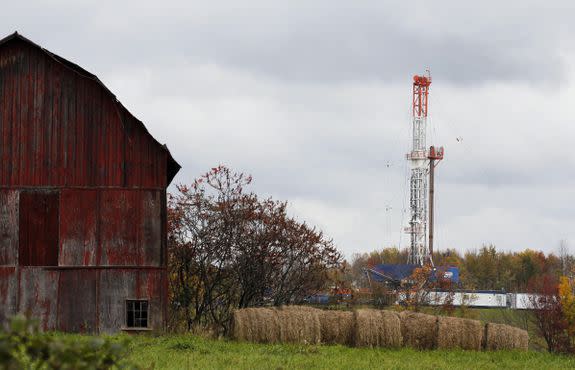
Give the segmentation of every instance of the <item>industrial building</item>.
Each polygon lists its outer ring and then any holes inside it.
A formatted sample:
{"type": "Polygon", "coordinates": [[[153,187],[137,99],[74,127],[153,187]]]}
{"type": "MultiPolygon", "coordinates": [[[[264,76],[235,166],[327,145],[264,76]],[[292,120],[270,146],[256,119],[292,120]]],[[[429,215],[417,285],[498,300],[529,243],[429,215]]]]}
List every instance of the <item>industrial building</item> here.
{"type": "Polygon", "coordinates": [[[180,168],[166,147],[155,140],[142,123],[125,108],[97,77],[71,62],[14,33],[0,41],[0,321],[4,323],[8,317],[20,312],[39,319],[42,329],[78,332],[108,333],[123,330],[150,330],[163,328],[166,322],[167,282],[166,189],[180,168]]]}

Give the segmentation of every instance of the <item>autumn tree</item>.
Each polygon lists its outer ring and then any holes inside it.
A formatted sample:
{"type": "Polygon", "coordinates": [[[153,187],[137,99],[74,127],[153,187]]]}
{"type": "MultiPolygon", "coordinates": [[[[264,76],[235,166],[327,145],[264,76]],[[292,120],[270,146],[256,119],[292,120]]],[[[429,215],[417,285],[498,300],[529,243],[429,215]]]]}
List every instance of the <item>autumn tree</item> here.
{"type": "Polygon", "coordinates": [[[418,312],[423,305],[427,305],[429,302],[429,297],[430,289],[429,287],[432,270],[430,266],[425,266],[420,268],[415,268],[407,282],[398,289],[400,301],[409,309],[418,312]]]}
{"type": "Polygon", "coordinates": [[[400,300],[407,308],[416,312],[420,310],[422,306],[431,305],[442,312],[451,313],[454,309],[455,288],[451,280],[445,276],[444,270],[434,268],[426,264],[426,266],[415,268],[409,278],[402,284],[398,290],[400,300]]]}
{"type": "Polygon", "coordinates": [[[558,288],[558,296],[563,316],[566,323],[566,329],[568,337],[570,341],[570,346],[571,352],[575,351],[575,282],[566,276],[561,276],[558,288]]]}
{"type": "Polygon", "coordinates": [[[564,314],[557,280],[552,276],[547,275],[530,280],[529,289],[531,293],[530,301],[536,321],[537,328],[540,334],[545,339],[549,352],[566,353],[571,352],[573,348],[568,334],[569,324],[564,314]]]}
{"type": "Polygon", "coordinates": [[[236,173],[222,165],[211,170],[188,186],[179,185],[175,194],[170,194],[168,200],[168,229],[171,308],[176,321],[184,321],[188,330],[196,326],[215,324],[226,331],[233,308],[257,306],[268,304],[280,305],[301,301],[306,296],[328,285],[328,272],[340,264],[341,256],[329,239],[320,231],[287,215],[287,203],[268,199],[259,199],[257,195],[245,189],[251,184],[252,178],[241,173],[236,173]]]}

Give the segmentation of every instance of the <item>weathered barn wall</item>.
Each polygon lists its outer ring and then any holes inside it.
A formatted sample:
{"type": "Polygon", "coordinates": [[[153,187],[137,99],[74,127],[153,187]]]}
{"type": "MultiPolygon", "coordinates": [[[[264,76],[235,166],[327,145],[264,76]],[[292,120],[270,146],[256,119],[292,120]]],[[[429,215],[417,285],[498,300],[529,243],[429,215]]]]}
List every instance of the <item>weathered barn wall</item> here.
{"type": "Polygon", "coordinates": [[[0,186],[47,186],[74,187],[107,186],[165,189],[168,179],[169,153],[151,137],[142,124],[129,113],[96,79],[73,71],[67,65],[47,56],[45,52],[23,41],[15,40],[2,46],[0,53],[0,133],[0,157],[4,165],[0,167],[0,186]]]}
{"type": "MultiPolygon", "coordinates": [[[[55,271],[47,270],[35,267],[21,267],[19,270],[19,281],[18,312],[24,313],[28,316],[40,319],[40,324],[44,330],[55,330],[57,327],[57,304],[59,296],[59,271],[55,271]]],[[[76,292],[78,301],[84,296],[84,292],[76,292]]],[[[72,305],[73,310],[76,305],[72,305]]]]}
{"type": "Polygon", "coordinates": [[[135,269],[106,269],[100,271],[99,288],[99,322],[100,332],[110,333],[116,331],[118,327],[124,326],[124,319],[123,310],[126,308],[124,302],[126,298],[131,299],[141,299],[145,298],[149,300],[149,308],[150,326],[158,328],[163,326],[161,320],[165,315],[164,308],[166,303],[163,284],[164,284],[165,275],[163,271],[159,269],[147,269],[143,270],[135,269]]]}
{"type": "Polygon", "coordinates": [[[0,322],[19,312],[31,317],[39,318],[43,330],[58,330],[63,331],[113,333],[125,328],[125,299],[147,299],[149,303],[150,328],[160,329],[164,326],[166,298],[165,293],[166,276],[163,268],[51,268],[23,267],[17,271],[15,267],[0,267],[0,322]]]}
{"type": "Polygon", "coordinates": [[[64,331],[83,332],[94,332],[98,330],[97,316],[98,299],[97,294],[98,270],[64,270],[60,272],[58,302],[58,330],[64,331]]]}
{"type": "Polygon", "coordinates": [[[93,190],[63,189],[60,195],[61,202],[60,209],[60,238],[59,265],[64,266],[72,266],[76,265],[93,266],[98,264],[98,251],[99,247],[98,243],[99,231],[98,224],[100,220],[99,209],[98,190],[93,190]]]}
{"type": "Polygon", "coordinates": [[[115,332],[117,328],[125,325],[124,315],[122,314],[125,309],[125,298],[132,298],[136,291],[136,280],[135,276],[137,272],[133,270],[125,270],[116,269],[112,270],[102,270],[100,273],[100,284],[101,292],[99,298],[99,323],[101,332],[115,332]]]}
{"type": "Polygon", "coordinates": [[[0,323],[5,323],[7,318],[17,313],[17,305],[18,281],[16,267],[6,267],[0,266],[0,323]]]}
{"type": "Polygon", "coordinates": [[[161,216],[160,199],[161,193],[157,191],[134,191],[108,190],[101,192],[101,200],[100,204],[102,221],[100,231],[102,248],[101,253],[101,265],[130,265],[159,266],[161,261],[161,216]]]}
{"type": "Polygon", "coordinates": [[[52,227],[59,234],[48,238],[60,240],[57,262],[51,267],[37,267],[37,261],[48,261],[55,256],[47,258],[42,254],[35,254],[35,250],[46,251],[42,244],[45,238],[33,238],[39,231],[20,233],[26,240],[24,246],[26,257],[21,259],[31,266],[16,267],[18,248],[18,209],[28,207],[18,199],[25,199],[31,209],[37,208],[34,197],[38,193],[27,190],[18,196],[20,192],[3,190],[0,210],[3,218],[11,221],[3,224],[1,249],[4,263],[11,267],[0,267],[0,320],[19,312],[41,319],[41,325],[46,330],[93,332],[113,332],[123,327],[126,299],[149,299],[150,327],[161,328],[164,320],[165,268],[162,262],[162,191],[134,190],[127,191],[98,189],[92,190],[63,189],[60,193],[58,213],[48,215],[50,220],[61,220],[60,226],[52,227]],[[116,223],[114,219],[124,220],[116,223]]]}
{"type": "Polygon", "coordinates": [[[155,190],[122,190],[118,189],[104,190],[84,190],[72,189],[62,191],[60,209],[61,226],[60,231],[60,248],[59,265],[64,266],[82,265],[87,266],[154,266],[158,267],[162,265],[163,240],[162,219],[163,219],[161,198],[165,195],[163,191],[155,190]]]}
{"type": "Polygon", "coordinates": [[[145,299],[149,301],[149,328],[158,329],[165,325],[167,297],[166,246],[166,188],[179,169],[166,147],[161,145],[148,133],[143,124],[130,114],[95,76],[72,63],[15,34],[0,41],[0,170],[0,323],[18,311],[39,318],[43,329],[90,332],[115,332],[125,327],[127,299],[145,299]]]}
{"type": "Polygon", "coordinates": [[[58,261],[58,249],[53,247],[58,245],[59,221],[59,193],[53,190],[33,191],[20,191],[19,204],[19,245],[18,256],[20,265],[29,266],[46,266],[57,265],[58,261]]]}
{"type": "Polygon", "coordinates": [[[140,270],[138,275],[136,297],[138,299],[148,298],[150,302],[150,323],[152,327],[161,327],[165,324],[160,321],[166,316],[167,298],[167,285],[167,276],[163,271],[152,269],[148,270],[140,270]]]}

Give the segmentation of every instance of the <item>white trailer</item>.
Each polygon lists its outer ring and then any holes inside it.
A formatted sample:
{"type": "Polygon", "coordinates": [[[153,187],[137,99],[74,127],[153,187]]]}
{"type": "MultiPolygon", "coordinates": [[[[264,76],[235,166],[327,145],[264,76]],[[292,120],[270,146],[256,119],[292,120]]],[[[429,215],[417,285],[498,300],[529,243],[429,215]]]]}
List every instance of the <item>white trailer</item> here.
{"type": "Polygon", "coordinates": [[[522,310],[535,309],[533,302],[537,299],[538,295],[537,294],[521,293],[511,293],[507,295],[510,302],[510,308],[515,309],[522,310]]]}
{"type": "Polygon", "coordinates": [[[435,306],[444,305],[452,298],[452,305],[458,307],[462,305],[472,307],[503,308],[507,307],[507,303],[506,294],[502,292],[495,292],[491,291],[485,292],[477,291],[451,292],[438,291],[434,292],[430,292],[427,298],[427,304],[435,306]]]}

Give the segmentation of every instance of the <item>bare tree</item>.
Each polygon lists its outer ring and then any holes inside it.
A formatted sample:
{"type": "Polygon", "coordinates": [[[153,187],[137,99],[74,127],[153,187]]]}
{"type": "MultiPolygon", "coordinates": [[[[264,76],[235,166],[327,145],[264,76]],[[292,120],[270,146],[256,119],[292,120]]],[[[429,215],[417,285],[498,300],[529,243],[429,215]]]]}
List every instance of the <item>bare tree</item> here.
{"type": "Polygon", "coordinates": [[[559,258],[561,263],[561,267],[563,276],[567,276],[571,273],[570,268],[570,264],[571,260],[569,252],[569,248],[568,244],[566,240],[561,240],[559,244],[559,258]]]}

